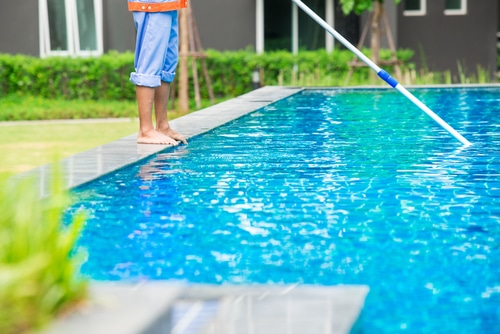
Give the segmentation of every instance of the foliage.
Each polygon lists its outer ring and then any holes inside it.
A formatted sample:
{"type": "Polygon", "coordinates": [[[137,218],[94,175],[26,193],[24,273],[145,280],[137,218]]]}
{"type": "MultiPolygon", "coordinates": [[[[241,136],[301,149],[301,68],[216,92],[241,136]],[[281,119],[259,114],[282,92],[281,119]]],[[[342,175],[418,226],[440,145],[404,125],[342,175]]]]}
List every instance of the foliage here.
{"type": "MultiPolygon", "coordinates": [[[[384,0],[340,0],[340,4],[343,12],[345,15],[349,15],[352,11],[353,12],[359,15],[365,12],[365,11],[369,11],[372,9],[373,1],[377,1],[383,4],[384,0]]],[[[400,3],[402,1],[400,0],[394,0],[396,4],[400,3]]]]}
{"type": "Polygon", "coordinates": [[[74,217],[72,223],[65,227],[62,226],[62,215],[68,203],[68,197],[62,189],[60,179],[54,177],[53,194],[43,200],[39,199],[37,190],[35,191],[31,180],[2,180],[0,188],[0,246],[0,333],[8,334],[29,332],[44,325],[57,314],[65,311],[86,296],[86,282],[77,276],[82,253],[74,254],[74,247],[85,219],[81,214],[74,217]]]}
{"type": "Polygon", "coordinates": [[[51,57],[43,59],[21,55],[0,54],[0,96],[15,92],[20,95],[34,94],[40,96],[53,99],[100,99],[115,100],[134,99],[135,91],[128,81],[128,75],[133,69],[133,54],[111,52],[97,58],[81,58],[51,57]]]}
{"type": "MultiPolygon", "coordinates": [[[[111,101],[135,100],[135,88],[129,81],[129,74],[133,69],[133,54],[112,52],[97,58],[69,58],[55,57],[43,59],[26,56],[0,54],[0,98],[14,94],[19,98],[34,96],[58,100],[88,100],[111,101]]],[[[349,69],[348,63],[353,57],[349,50],[340,49],[328,54],[325,50],[311,51],[302,51],[297,55],[284,51],[271,52],[260,55],[248,50],[220,52],[213,50],[207,50],[206,62],[214,94],[218,97],[230,97],[240,95],[252,90],[252,71],[258,69],[262,72],[262,85],[285,84],[297,84],[308,82],[305,78],[314,78],[313,82],[318,82],[318,76],[327,83],[342,84],[349,69]]],[[[203,98],[208,96],[207,86],[203,75],[199,75],[203,98]]],[[[408,50],[400,50],[402,62],[408,61],[414,53],[408,50]]],[[[198,73],[202,74],[201,65],[198,61],[198,73]]],[[[368,69],[361,69],[360,74],[368,73],[368,69]]],[[[190,72],[191,86],[194,80],[190,72]]],[[[190,94],[194,93],[192,88],[190,94]]]]}
{"type": "MultiPolygon", "coordinates": [[[[252,52],[245,51],[229,52],[221,52],[213,50],[207,50],[207,64],[211,78],[218,79],[212,83],[215,94],[221,96],[237,96],[252,89],[252,74],[253,70],[259,70],[261,77],[261,85],[306,85],[310,86],[329,85],[344,85],[349,69],[349,62],[353,60],[353,54],[349,51],[342,48],[329,53],[324,50],[310,51],[301,51],[296,55],[287,51],[275,51],[258,55],[252,52]]],[[[369,68],[361,68],[356,70],[353,79],[349,84],[354,85],[369,80],[369,68]]],[[[411,50],[399,50],[398,57],[404,62],[408,62],[414,54],[411,50]]],[[[385,52],[382,59],[390,59],[390,52],[385,52]]],[[[206,97],[205,85],[201,84],[202,91],[206,97]]]]}
{"type": "MultiPolygon", "coordinates": [[[[26,56],[0,54],[0,120],[76,118],[118,117],[136,117],[135,98],[135,88],[129,81],[129,74],[133,69],[133,53],[111,52],[96,58],[64,58],[58,57],[42,59],[26,56]],[[67,101],[90,101],[85,104],[77,104],[67,101]]],[[[333,86],[377,84],[384,85],[382,81],[370,75],[370,70],[366,67],[357,67],[349,81],[346,80],[350,69],[349,64],[354,58],[352,52],[340,47],[330,54],[324,50],[310,51],[301,50],[297,55],[286,51],[276,51],[259,54],[249,50],[225,51],[207,50],[205,59],[213,92],[218,100],[241,95],[253,89],[252,77],[253,71],[258,70],[260,74],[261,85],[322,86],[333,86]]],[[[413,50],[399,49],[396,56],[402,63],[401,68],[402,72],[414,72],[416,76],[407,76],[406,84],[420,83],[424,82],[429,83],[463,82],[464,78],[445,78],[450,74],[430,73],[425,68],[417,73],[411,60],[414,54],[413,50]]],[[[208,86],[203,75],[201,62],[197,62],[202,99],[208,99],[208,86]]],[[[389,60],[393,58],[389,49],[380,49],[380,60],[389,60]]],[[[190,89],[192,107],[194,109],[194,89],[190,89]]],[[[383,67],[388,72],[394,75],[394,67],[383,67]]],[[[371,50],[363,49],[364,54],[371,58],[371,50]]],[[[193,74],[190,70],[190,87],[193,87],[193,74]]],[[[480,74],[481,80],[489,79],[480,74]]],[[[472,77],[466,81],[473,82],[472,77]]]]}
{"type": "Polygon", "coordinates": [[[500,48],[498,48],[497,51],[497,68],[499,68],[500,70],[500,48]]]}
{"type": "Polygon", "coordinates": [[[123,100],[125,101],[118,101],[102,100],[98,101],[92,100],[79,100],[51,99],[45,97],[14,93],[0,98],[0,104],[3,106],[0,109],[0,121],[38,120],[53,119],[77,119],[100,118],[133,118],[137,117],[137,107],[135,101],[123,100]]]}

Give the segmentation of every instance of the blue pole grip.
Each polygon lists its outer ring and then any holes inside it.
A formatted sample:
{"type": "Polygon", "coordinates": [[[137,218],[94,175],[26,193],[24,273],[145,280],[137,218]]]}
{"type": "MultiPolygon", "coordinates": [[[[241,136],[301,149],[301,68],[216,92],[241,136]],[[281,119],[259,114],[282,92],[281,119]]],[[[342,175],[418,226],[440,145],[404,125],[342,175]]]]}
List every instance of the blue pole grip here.
{"type": "Polygon", "coordinates": [[[386,82],[393,88],[395,88],[398,84],[397,80],[390,76],[385,70],[381,69],[377,74],[378,76],[386,82]]]}

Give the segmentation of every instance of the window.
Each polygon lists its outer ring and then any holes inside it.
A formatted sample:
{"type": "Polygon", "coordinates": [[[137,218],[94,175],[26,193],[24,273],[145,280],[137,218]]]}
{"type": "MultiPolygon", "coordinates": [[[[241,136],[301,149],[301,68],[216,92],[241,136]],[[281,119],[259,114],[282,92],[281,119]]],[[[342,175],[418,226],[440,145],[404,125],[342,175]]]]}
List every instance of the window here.
{"type": "Polygon", "coordinates": [[[466,15],[467,13],[467,0],[446,0],[445,5],[445,12],[444,10],[445,15],[466,15]]]}
{"type": "Polygon", "coordinates": [[[99,55],[103,53],[102,30],[102,0],[39,0],[40,34],[40,53],[41,57],[52,56],[88,56],[99,55]]]}
{"type": "MultiPolygon", "coordinates": [[[[315,50],[325,48],[330,51],[333,49],[333,38],[319,25],[315,22],[306,14],[289,0],[267,0],[263,2],[263,22],[264,48],[266,51],[281,50],[315,50]]],[[[303,0],[303,2],[321,17],[324,17],[330,25],[334,25],[334,0],[303,0]]]]}
{"type": "Polygon", "coordinates": [[[500,6],[498,6],[497,9],[497,16],[499,19],[497,25],[497,45],[499,49],[500,47],[500,6]]]}
{"type": "Polygon", "coordinates": [[[426,0],[405,0],[404,3],[404,8],[403,15],[408,16],[422,16],[426,15],[426,0]]]}

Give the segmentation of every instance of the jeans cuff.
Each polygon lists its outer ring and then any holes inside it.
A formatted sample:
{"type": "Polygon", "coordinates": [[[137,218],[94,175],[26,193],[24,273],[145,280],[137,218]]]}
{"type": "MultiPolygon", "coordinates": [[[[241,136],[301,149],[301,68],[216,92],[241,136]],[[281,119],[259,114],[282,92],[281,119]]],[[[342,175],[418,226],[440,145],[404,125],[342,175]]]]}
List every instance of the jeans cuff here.
{"type": "Polygon", "coordinates": [[[130,76],[130,81],[136,85],[140,86],[144,86],[153,88],[158,87],[161,85],[161,80],[160,76],[137,74],[136,72],[132,72],[130,76]]]}
{"type": "Polygon", "coordinates": [[[162,81],[169,83],[173,82],[175,77],[175,72],[170,72],[162,71],[161,78],[162,81]]]}

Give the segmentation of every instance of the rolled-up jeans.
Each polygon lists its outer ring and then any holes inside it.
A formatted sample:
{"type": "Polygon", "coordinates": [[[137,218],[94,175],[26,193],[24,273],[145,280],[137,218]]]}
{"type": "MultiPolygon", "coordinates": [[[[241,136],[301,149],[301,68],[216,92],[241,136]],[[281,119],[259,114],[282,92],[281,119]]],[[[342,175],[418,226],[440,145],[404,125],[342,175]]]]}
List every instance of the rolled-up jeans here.
{"type": "Polygon", "coordinates": [[[150,87],[160,87],[161,81],[169,83],[173,81],[175,77],[175,72],[178,62],[178,11],[172,11],[151,13],[145,12],[133,12],[133,16],[137,32],[135,56],[134,63],[135,71],[130,74],[130,81],[136,85],[150,87]]]}

